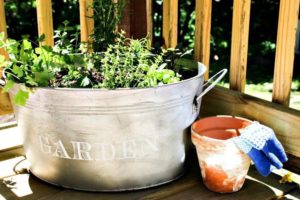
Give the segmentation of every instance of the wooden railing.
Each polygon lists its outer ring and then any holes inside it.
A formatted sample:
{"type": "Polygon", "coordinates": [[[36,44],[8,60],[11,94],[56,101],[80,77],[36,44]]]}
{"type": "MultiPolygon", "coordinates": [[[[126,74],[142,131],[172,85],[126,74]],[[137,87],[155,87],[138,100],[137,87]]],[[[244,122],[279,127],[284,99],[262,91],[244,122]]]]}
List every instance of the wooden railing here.
{"type": "MultiPolygon", "coordinates": [[[[3,115],[8,114],[12,112],[12,106],[10,102],[9,98],[7,94],[3,94],[1,88],[0,89],[0,115],[3,115]]],[[[6,22],[4,4],[4,0],[0,0],[0,32],[4,32],[5,36],[6,37],[7,37],[6,22]]],[[[0,49],[0,54],[3,55],[7,58],[7,54],[6,53],[3,49],[0,49]]],[[[0,66],[0,79],[2,76],[2,71],[0,66]]]]}
{"type": "MultiPolygon", "coordinates": [[[[276,48],[276,53],[274,79],[273,94],[272,103],[244,94],[246,80],[248,49],[248,42],[251,0],[234,0],[233,13],[231,54],[230,63],[230,90],[218,87],[203,98],[202,105],[201,115],[232,114],[257,120],[273,128],[284,145],[290,156],[290,163],[292,163],[293,168],[300,169],[300,163],[298,157],[300,157],[300,111],[298,111],[288,108],[290,98],[294,56],[299,7],[300,0],[280,0],[280,7],[276,48]]],[[[202,62],[209,68],[210,48],[210,38],[212,7],[212,0],[196,0],[195,48],[194,55],[195,60],[202,62]]],[[[152,32],[152,0],[128,0],[123,23],[119,26],[127,31],[128,36],[140,37],[152,32]]],[[[177,43],[178,23],[178,0],[164,0],[163,5],[163,38],[165,42],[164,47],[175,47],[177,43]]],[[[53,26],[52,17],[51,0],[37,0],[37,8],[38,26],[39,34],[45,34],[47,39],[45,43],[49,45],[53,45],[53,26]]],[[[93,12],[89,6],[93,0],[79,0],[80,10],[81,40],[87,41],[92,33],[94,25],[93,19],[85,17],[92,16],[93,12]]],[[[6,94],[0,94],[0,115],[7,114],[12,112],[12,107],[6,94]]],[[[0,0],[0,31],[6,32],[6,25],[4,11],[4,0],[0,0]]],[[[208,68],[205,78],[209,77],[208,68]]],[[[2,50],[0,54],[6,54],[2,50]]]]}

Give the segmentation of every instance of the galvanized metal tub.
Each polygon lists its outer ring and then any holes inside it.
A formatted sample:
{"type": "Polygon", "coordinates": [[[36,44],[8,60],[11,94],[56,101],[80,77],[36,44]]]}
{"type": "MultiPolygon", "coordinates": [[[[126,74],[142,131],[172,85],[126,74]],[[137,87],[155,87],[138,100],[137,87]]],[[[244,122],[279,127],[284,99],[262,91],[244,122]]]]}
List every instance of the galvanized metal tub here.
{"type": "MultiPolygon", "coordinates": [[[[53,184],[75,189],[94,191],[117,191],[139,189],[158,185],[169,182],[181,176],[183,171],[186,154],[184,130],[191,125],[198,115],[202,96],[212,88],[224,75],[226,71],[221,71],[217,80],[202,92],[205,68],[200,62],[198,75],[178,83],[143,89],[118,89],[114,90],[96,89],[64,89],[36,88],[24,107],[15,106],[19,129],[22,133],[26,155],[31,165],[31,172],[39,178],[53,184]]],[[[21,86],[17,85],[10,94],[11,98],[21,86]]]]}

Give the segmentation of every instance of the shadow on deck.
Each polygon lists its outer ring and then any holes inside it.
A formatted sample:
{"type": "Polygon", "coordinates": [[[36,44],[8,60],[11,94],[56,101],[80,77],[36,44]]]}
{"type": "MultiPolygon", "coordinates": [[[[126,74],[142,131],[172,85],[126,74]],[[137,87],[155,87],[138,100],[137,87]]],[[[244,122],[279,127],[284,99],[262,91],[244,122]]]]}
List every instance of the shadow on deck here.
{"type": "Polygon", "coordinates": [[[40,199],[44,200],[69,199],[76,200],[105,199],[109,200],[120,199],[185,199],[212,199],[216,200],[233,199],[253,200],[274,199],[300,199],[300,194],[299,185],[292,183],[280,184],[281,175],[272,174],[266,178],[259,175],[253,167],[249,171],[247,179],[244,186],[239,192],[228,194],[217,194],[206,189],[202,182],[200,172],[196,158],[193,154],[189,160],[186,174],[178,180],[165,185],[148,189],[135,191],[111,193],[95,192],[85,192],[66,189],[48,184],[40,180],[31,174],[26,169],[26,159],[23,153],[23,149],[20,147],[13,149],[0,151],[0,199],[8,200],[17,199],[29,199],[36,200],[40,199]]]}

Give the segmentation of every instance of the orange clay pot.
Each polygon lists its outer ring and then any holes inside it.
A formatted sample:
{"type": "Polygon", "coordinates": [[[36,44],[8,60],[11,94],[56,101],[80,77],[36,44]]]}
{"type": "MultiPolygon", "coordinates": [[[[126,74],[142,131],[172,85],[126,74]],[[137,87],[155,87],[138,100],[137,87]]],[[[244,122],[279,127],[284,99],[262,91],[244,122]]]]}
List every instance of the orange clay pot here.
{"type": "Polygon", "coordinates": [[[244,128],[252,122],[250,120],[229,116],[219,116],[217,117],[212,117],[204,118],[195,122],[192,126],[192,143],[196,146],[198,158],[201,170],[203,181],[207,188],[215,192],[224,193],[230,193],[240,190],[244,183],[250,164],[250,160],[247,155],[240,151],[230,139],[239,135],[239,129],[244,128]]]}

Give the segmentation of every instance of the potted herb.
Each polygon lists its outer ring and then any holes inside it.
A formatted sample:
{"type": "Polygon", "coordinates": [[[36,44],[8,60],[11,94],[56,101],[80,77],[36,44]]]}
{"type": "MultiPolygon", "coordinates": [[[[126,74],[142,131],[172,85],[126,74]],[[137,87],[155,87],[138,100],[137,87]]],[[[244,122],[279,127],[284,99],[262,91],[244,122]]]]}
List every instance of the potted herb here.
{"type": "MultiPolygon", "coordinates": [[[[2,36],[0,44],[9,54],[9,62],[0,57],[1,65],[5,68],[4,73],[6,80],[4,91],[9,91],[14,103],[14,107],[17,115],[18,125],[23,136],[25,153],[31,164],[31,172],[38,177],[48,182],[70,188],[97,191],[115,191],[136,189],[159,185],[173,180],[181,176],[185,160],[185,130],[194,120],[198,116],[201,98],[215,83],[202,92],[205,68],[201,63],[196,64],[199,73],[185,80],[179,74],[183,60],[177,59],[176,51],[156,54],[151,51],[147,38],[137,40],[125,38],[122,32],[116,35],[112,43],[108,42],[100,48],[102,52],[88,53],[86,44],[78,45],[77,36],[68,40],[68,34],[64,31],[56,31],[56,41],[54,47],[43,46],[34,48],[32,43],[26,39],[20,42],[11,39],[4,41],[2,36]]],[[[65,22],[65,30],[70,28],[65,22]]],[[[38,40],[44,40],[43,35],[38,40]]]]}

